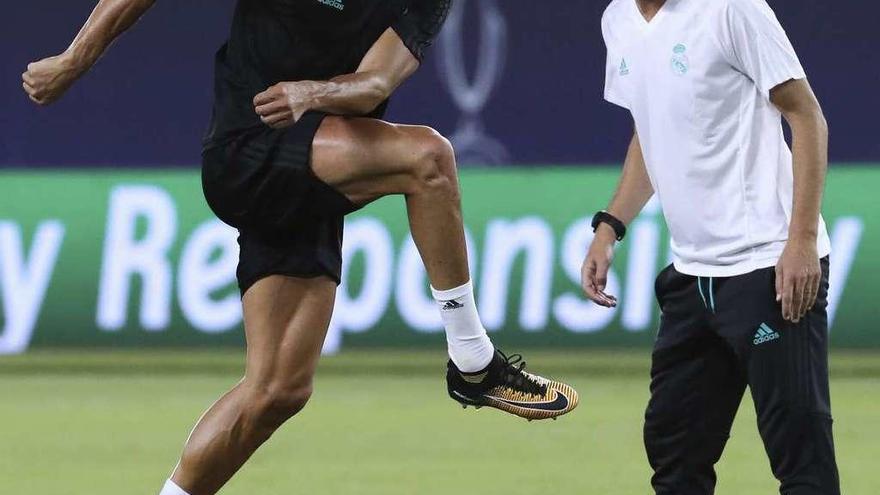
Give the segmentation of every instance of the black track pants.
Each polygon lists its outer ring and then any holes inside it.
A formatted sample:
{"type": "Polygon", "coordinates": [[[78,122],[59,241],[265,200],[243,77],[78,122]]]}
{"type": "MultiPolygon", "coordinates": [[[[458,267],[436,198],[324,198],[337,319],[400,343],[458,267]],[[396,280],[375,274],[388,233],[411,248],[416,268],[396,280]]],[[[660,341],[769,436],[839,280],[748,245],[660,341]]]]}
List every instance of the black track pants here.
{"type": "Polygon", "coordinates": [[[783,321],[780,304],[775,301],[775,270],[770,268],[735,277],[716,278],[685,276],[670,266],[658,276],[655,288],[662,311],[661,325],[653,353],[651,395],[645,418],[644,439],[649,460],[654,472],[652,483],[657,495],[712,495],[716,480],[714,465],[721,455],[746,386],[750,388],[758,416],[758,426],[774,475],[780,482],[780,492],[785,495],[840,495],[833,443],[827,360],[828,327],[827,320],[828,258],[822,260],[823,277],[816,305],[798,324],[783,321]]]}

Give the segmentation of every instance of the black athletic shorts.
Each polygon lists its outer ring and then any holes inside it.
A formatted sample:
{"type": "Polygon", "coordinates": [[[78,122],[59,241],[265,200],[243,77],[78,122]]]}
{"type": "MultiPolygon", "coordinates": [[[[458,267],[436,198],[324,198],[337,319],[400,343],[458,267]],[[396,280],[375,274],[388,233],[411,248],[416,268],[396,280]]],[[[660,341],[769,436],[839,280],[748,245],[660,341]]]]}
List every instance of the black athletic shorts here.
{"type": "Polygon", "coordinates": [[[827,301],[829,261],[821,259],[822,279],[816,304],[797,324],[784,320],[775,297],[775,269],[771,267],[735,277],[697,277],[681,274],[671,266],[661,272],[656,281],[656,294],[663,314],[652,358],[651,395],[645,418],[644,438],[649,460],[654,472],[652,486],[658,495],[712,495],[716,480],[714,465],[719,460],[746,387],[750,388],[758,419],[758,426],[774,476],[779,480],[782,495],[840,495],[833,441],[827,354],[828,342],[827,301]]]}
{"type": "Polygon", "coordinates": [[[204,193],[209,206],[219,218],[239,231],[240,256],[237,277],[241,294],[262,278],[275,274],[311,278],[325,275],[340,283],[342,263],[341,248],[344,216],[359,208],[342,194],[316,177],[311,168],[311,150],[314,137],[325,115],[317,112],[309,112],[294,126],[278,130],[265,127],[244,133],[222,144],[206,148],[203,153],[202,179],[204,193]]]}

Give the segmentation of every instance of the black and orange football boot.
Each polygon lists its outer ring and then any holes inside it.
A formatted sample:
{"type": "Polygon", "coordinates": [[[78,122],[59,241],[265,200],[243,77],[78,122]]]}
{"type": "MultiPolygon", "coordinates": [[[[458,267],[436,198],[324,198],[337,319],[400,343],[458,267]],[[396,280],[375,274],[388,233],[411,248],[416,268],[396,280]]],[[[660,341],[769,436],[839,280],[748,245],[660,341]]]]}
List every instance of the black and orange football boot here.
{"type": "Polygon", "coordinates": [[[486,370],[474,373],[464,373],[459,370],[450,359],[447,366],[447,383],[449,396],[465,407],[491,407],[530,420],[554,419],[570,412],[577,407],[579,400],[578,394],[570,385],[526,372],[522,356],[517,354],[507,356],[497,349],[495,355],[486,370]]]}

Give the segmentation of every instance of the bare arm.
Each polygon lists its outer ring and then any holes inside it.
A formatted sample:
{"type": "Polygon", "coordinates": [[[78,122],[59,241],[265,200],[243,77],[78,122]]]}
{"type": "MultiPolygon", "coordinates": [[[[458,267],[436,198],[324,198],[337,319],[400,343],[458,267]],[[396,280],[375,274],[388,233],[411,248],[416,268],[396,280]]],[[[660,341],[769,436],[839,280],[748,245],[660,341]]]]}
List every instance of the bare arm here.
{"type": "MultiPolygon", "coordinates": [[[[644,158],[641,147],[638,134],[634,133],[628,149],[621,177],[614,195],[608,207],[607,211],[626,224],[630,223],[641,211],[654,192],[648,176],[644,158]]],[[[613,229],[603,224],[604,228],[614,234],[613,229]]]]}
{"type": "MultiPolygon", "coordinates": [[[[608,212],[626,224],[630,223],[644,207],[654,192],[649,179],[638,135],[634,133],[627,154],[618,187],[607,209],[608,212]]],[[[606,224],[600,224],[582,267],[582,286],[589,298],[598,304],[608,307],[616,306],[617,298],[604,292],[607,281],[607,273],[613,258],[613,248],[617,238],[614,230],[606,224]]]]}
{"type": "Polygon", "coordinates": [[[83,74],[89,70],[114,40],[131,26],[154,4],[155,0],[99,0],[92,13],[71,44],[62,54],[29,64],[27,70],[22,76],[24,89],[32,101],[41,105],[49,104],[61,97],[68,88],[83,74]]]}
{"type": "Polygon", "coordinates": [[[304,81],[282,82],[257,95],[254,100],[255,109],[264,123],[276,128],[288,126],[298,121],[306,111],[315,110],[342,115],[367,115],[389,97],[418,68],[419,62],[390,27],[374,44],[365,56],[356,72],[339,76],[327,81],[304,81]]]}
{"type": "Polygon", "coordinates": [[[821,278],[821,272],[817,251],[818,225],[828,163],[828,128],[821,108],[807,80],[792,80],[778,86],[771,91],[770,98],[781,112],[792,130],[792,137],[794,189],[791,221],[787,245],[777,266],[776,288],[777,300],[781,302],[783,315],[786,319],[796,322],[815,304],[821,278]]]}

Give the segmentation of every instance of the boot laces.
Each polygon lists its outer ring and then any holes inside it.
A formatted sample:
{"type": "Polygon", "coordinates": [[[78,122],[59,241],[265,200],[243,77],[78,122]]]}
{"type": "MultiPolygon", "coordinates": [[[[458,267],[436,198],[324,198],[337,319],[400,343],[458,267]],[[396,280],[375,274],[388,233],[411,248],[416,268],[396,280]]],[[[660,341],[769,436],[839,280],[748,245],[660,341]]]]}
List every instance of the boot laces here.
{"type": "Polygon", "coordinates": [[[540,383],[531,375],[525,372],[526,363],[521,354],[513,354],[509,356],[500,351],[498,351],[504,360],[503,375],[503,384],[523,393],[534,395],[542,396],[546,395],[547,389],[546,384],[540,383]]]}

